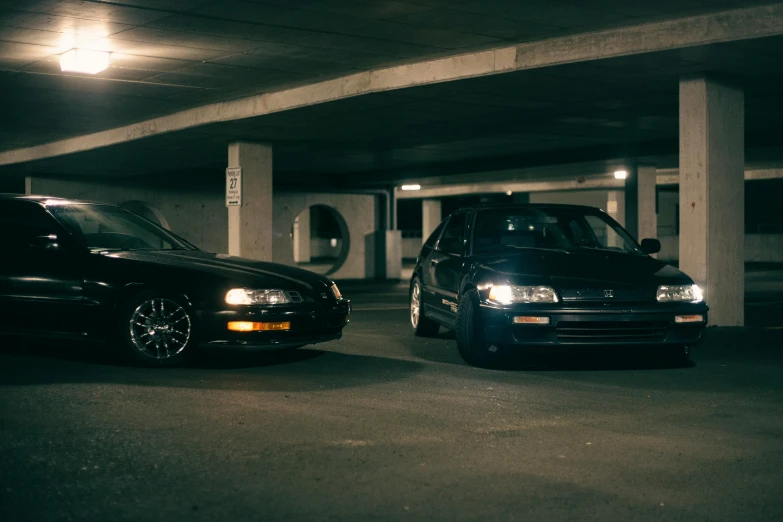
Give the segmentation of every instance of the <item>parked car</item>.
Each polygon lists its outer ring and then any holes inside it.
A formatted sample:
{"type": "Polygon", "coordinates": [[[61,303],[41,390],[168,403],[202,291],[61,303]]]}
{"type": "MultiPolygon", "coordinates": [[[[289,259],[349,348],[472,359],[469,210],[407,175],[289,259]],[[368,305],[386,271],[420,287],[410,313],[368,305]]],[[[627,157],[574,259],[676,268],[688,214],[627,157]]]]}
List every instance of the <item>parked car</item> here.
{"type": "Polygon", "coordinates": [[[485,367],[497,364],[499,355],[531,346],[584,345],[650,345],[683,359],[688,357],[688,347],[699,341],[707,323],[708,308],[697,285],[685,274],[650,255],[660,251],[660,241],[646,238],[639,245],[617,222],[600,210],[582,205],[529,205],[469,208],[457,211],[445,219],[423,244],[410,283],[410,323],[416,336],[433,336],[442,326],[455,331],[460,355],[469,364],[485,367]]]}
{"type": "Polygon", "coordinates": [[[330,279],[298,268],[201,251],[183,239],[149,221],[119,207],[104,204],[44,197],[0,195],[0,232],[3,236],[0,262],[0,332],[40,336],[115,339],[135,361],[154,366],[171,366],[182,362],[200,346],[254,348],[289,348],[339,339],[350,317],[351,306],[330,279]]]}

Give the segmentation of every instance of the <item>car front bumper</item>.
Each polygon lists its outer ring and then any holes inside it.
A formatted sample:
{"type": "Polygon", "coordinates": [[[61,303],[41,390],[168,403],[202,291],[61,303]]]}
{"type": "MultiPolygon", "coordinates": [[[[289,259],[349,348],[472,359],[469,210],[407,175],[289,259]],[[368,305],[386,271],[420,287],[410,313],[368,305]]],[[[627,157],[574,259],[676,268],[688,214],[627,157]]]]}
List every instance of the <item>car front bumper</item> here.
{"type": "Polygon", "coordinates": [[[227,307],[218,310],[202,311],[198,315],[200,329],[199,346],[213,348],[226,347],[256,349],[276,349],[320,343],[341,338],[343,329],[350,321],[351,305],[349,300],[340,300],[329,304],[309,303],[271,307],[255,306],[227,307]],[[263,331],[241,332],[228,330],[228,323],[235,321],[264,322],[274,323],[290,322],[290,329],[281,331],[263,331]]]}
{"type": "Polygon", "coordinates": [[[699,342],[706,327],[708,307],[703,303],[652,304],[632,305],[612,304],[612,306],[587,304],[577,305],[561,303],[557,305],[519,305],[504,307],[482,304],[481,308],[486,340],[491,344],[510,345],[692,345],[699,342]],[[547,317],[549,324],[514,324],[514,317],[547,317]],[[702,315],[704,320],[697,323],[676,323],[675,316],[702,315]]]}

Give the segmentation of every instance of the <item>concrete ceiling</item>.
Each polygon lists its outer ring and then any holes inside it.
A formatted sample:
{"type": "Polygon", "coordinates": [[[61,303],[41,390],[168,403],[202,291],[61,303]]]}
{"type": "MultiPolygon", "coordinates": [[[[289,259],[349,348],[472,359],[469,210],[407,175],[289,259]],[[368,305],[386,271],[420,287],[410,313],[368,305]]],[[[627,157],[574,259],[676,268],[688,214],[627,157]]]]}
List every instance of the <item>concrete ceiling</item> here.
{"type": "MultiPolygon", "coordinates": [[[[0,150],[9,150],[116,127],[197,106],[285,88],[380,67],[538,39],[746,6],[752,2],[676,0],[517,1],[513,0],[268,0],[261,2],[187,0],[65,1],[0,1],[0,150]],[[111,68],[94,77],[60,73],[57,55],[76,46],[113,51],[111,68]]],[[[783,107],[778,87],[783,79],[783,37],[770,37],[536,69],[367,95],[249,119],[207,125],[91,151],[37,161],[11,170],[92,175],[223,169],[228,141],[239,139],[273,142],[276,171],[297,174],[296,179],[330,185],[382,184],[399,179],[525,165],[677,153],[677,83],[682,74],[708,73],[746,89],[748,147],[761,150],[775,142],[783,107]]]]}

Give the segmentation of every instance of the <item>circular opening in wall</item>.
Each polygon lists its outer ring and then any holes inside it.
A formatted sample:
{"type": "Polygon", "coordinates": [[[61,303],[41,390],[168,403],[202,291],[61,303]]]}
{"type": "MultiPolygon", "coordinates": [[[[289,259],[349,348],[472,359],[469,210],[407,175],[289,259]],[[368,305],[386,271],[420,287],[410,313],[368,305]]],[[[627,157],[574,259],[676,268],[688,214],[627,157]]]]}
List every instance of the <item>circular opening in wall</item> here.
{"type": "Polygon", "coordinates": [[[337,271],[344,263],[348,255],[350,244],[347,224],[344,219],[334,208],[324,205],[312,205],[299,213],[294,220],[291,233],[294,263],[299,267],[317,273],[328,275],[337,271]]]}

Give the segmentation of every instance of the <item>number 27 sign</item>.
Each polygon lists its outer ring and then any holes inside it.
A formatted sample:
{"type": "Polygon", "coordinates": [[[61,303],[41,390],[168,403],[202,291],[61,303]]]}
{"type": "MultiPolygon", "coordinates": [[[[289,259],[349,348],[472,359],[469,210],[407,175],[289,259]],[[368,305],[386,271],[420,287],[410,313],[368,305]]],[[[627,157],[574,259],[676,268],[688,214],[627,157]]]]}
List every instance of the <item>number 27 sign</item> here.
{"type": "Polygon", "coordinates": [[[241,175],[242,171],[241,167],[226,168],[226,207],[237,206],[242,206],[242,192],[241,175]]]}

